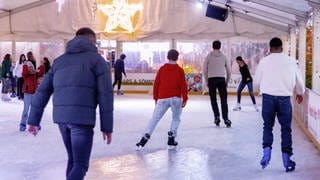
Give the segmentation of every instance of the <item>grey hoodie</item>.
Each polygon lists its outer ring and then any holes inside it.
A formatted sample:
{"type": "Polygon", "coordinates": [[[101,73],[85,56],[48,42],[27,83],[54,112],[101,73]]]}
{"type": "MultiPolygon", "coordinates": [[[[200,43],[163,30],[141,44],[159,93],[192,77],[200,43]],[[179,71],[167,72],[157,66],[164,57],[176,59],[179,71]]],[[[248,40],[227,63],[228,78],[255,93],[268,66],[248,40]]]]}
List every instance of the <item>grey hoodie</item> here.
{"type": "Polygon", "coordinates": [[[231,71],[230,65],[231,66],[229,61],[223,53],[219,50],[214,50],[208,54],[203,64],[203,76],[205,80],[206,84],[208,84],[208,78],[215,77],[222,77],[226,78],[226,82],[230,81],[231,71]]]}

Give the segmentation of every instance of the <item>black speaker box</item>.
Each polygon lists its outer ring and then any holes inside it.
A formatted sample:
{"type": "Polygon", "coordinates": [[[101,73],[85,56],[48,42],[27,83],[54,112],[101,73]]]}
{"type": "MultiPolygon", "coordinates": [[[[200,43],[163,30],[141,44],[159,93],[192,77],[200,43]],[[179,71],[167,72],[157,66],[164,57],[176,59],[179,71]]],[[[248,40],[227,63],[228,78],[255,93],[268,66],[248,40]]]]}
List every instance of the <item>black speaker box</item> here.
{"type": "Polygon", "coordinates": [[[206,16],[217,20],[224,21],[227,19],[228,15],[228,9],[226,8],[224,8],[210,4],[208,4],[206,14],[206,16]]]}

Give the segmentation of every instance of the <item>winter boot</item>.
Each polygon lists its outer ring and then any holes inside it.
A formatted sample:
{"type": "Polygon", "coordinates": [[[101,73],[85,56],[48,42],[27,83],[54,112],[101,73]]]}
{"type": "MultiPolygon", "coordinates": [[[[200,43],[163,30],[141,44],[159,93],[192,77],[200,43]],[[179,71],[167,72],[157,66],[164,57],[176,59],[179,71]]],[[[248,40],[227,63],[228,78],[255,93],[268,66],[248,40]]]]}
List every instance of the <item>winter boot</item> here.
{"type": "Polygon", "coordinates": [[[232,109],[235,111],[240,111],[241,109],[240,103],[236,103],[238,104],[232,109]]]}
{"type": "Polygon", "coordinates": [[[150,135],[146,133],[136,145],[137,146],[136,149],[138,150],[142,149],[150,138],[150,135]]]}
{"type": "Polygon", "coordinates": [[[178,144],[179,143],[175,141],[175,137],[173,136],[173,132],[169,131],[168,134],[168,142],[167,143],[169,147],[169,149],[175,148],[178,144]]]}
{"type": "Polygon", "coordinates": [[[286,170],[286,172],[290,172],[295,170],[296,163],[292,160],[290,158],[291,155],[290,155],[286,153],[282,153],[282,156],[283,164],[286,170]]]}
{"type": "Polygon", "coordinates": [[[215,122],[216,126],[219,126],[220,124],[220,118],[219,117],[215,117],[214,124],[215,122]]]}
{"type": "Polygon", "coordinates": [[[269,164],[271,157],[271,147],[265,147],[263,150],[263,156],[260,162],[260,166],[261,165],[263,169],[269,164]]]}
{"type": "Polygon", "coordinates": [[[224,122],[227,128],[230,128],[232,123],[229,119],[225,119],[224,122]]]}

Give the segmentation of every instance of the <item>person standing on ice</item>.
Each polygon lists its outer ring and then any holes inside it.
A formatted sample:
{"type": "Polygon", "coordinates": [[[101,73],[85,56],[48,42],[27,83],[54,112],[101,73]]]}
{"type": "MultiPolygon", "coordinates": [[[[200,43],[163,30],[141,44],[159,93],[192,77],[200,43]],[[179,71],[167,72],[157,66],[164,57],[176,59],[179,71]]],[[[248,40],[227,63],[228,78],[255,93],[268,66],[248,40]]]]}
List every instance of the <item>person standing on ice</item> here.
{"type": "Polygon", "coordinates": [[[224,54],[220,51],[221,47],[221,43],[219,40],[215,40],[212,44],[213,51],[208,54],[203,64],[203,76],[207,86],[208,86],[211,105],[213,112],[215,117],[214,122],[216,126],[220,126],[220,114],[217,102],[217,90],[218,90],[221,102],[222,117],[227,128],[231,127],[231,122],[228,117],[227,88],[228,83],[230,79],[231,73],[230,63],[224,54]]]}
{"type": "Polygon", "coordinates": [[[89,167],[89,163],[93,142],[94,129],[96,122],[96,111],[97,105],[99,105],[100,117],[100,128],[104,140],[107,140],[107,144],[111,144],[113,128],[113,91],[109,64],[99,55],[95,45],[96,41],[96,36],[93,30],[85,27],[78,30],[75,37],[67,43],[66,53],[55,59],[52,66],[44,78],[34,96],[32,101],[30,113],[28,120],[28,130],[32,135],[37,135],[39,126],[45,107],[49,100],[51,95],[53,95],[53,121],[58,125],[68,156],[68,162],[66,172],[66,180],[82,180],[86,174],[89,167]]]}
{"type": "Polygon", "coordinates": [[[239,66],[239,70],[241,74],[241,80],[237,90],[237,104],[233,109],[234,111],[238,111],[241,110],[241,104],[240,106],[241,98],[241,93],[245,86],[249,87],[248,88],[249,94],[251,98],[253,104],[256,111],[259,111],[258,107],[257,107],[253,91],[253,87],[252,82],[253,80],[249,70],[248,66],[242,58],[243,57],[239,56],[236,58],[236,62],[237,62],[239,66]]]}
{"type": "Polygon", "coordinates": [[[123,95],[123,92],[121,90],[122,79],[122,75],[123,73],[126,78],[125,66],[124,63],[124,58],[125,60],[126,56],[125,54],[121,54],[120,57],[120,59],[116,60],[114,67],[114,78],[113,89],[116,84],[117,84],[117,95],[123,95]]]}
{"type": "Polygon", "coordinates": [[[280,38],[275,37],[271,39],[269,43],[270,49],[270,55],[264,57],[259,63],[255,75],[255,84],[259,86],[261,95],[262,93],[262,117],[264,122],[263,127],[263,156],[260,162],[263,169],[269,164],[271,157],[271,153],[273,141],[273,134],[272,132],[276,116],[281,126],[281,146],[283,165],[287,172],[293,171],[295,169],[296,163],[289,158],[293,155],[291,130],[292,114],[291,96],[295,90],[296,94],[296,99],[299,104],[303,101],[303,96],[305,89],[303,80],[295,59],[291,58],[283,53],[282,42],[280,38]]]}
{"type": "Polygon", "coordinates": [[[186,105],[188,98],[187,91],[187,87],[184,70],[177,64],[179,54],[177,50],[172,49],[168,51],[167,58],[169,62],[162,66],[159,70],[156,76],[153,89],[153,97],[155,101],[155,108],[153,114],[145,131],[140,141],[136,145],[138,150],[145,146],[155,128],[157,124],[169,108],[171,108],[172,114],[172,120],[170,130],[168,133],[168,140],[167,144],[174,147],[178,145],[175,139],[177,135],[177,131],[180,123],[180,119],[182,108],[186,105]]]}

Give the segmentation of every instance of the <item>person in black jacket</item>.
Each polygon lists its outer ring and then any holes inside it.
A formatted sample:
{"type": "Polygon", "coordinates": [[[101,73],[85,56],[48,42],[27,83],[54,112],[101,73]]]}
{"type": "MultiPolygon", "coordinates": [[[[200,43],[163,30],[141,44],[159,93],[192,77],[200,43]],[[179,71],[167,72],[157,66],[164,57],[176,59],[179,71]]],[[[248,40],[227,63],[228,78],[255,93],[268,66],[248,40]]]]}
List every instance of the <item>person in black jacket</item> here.
{"type": "Polygon", "coordinates": [[[240,106],[241,97],[241,93],[245,86],[247,85],[249,93],[255,109],[257,111],[259,111],[258,107],[257,107],[253,91],[252,78],[248,66],[244,61],[241,56],[238,56],[236,59],[237,64],[238,62],[240,72],[242,77],[242,78],[237,90],[237,104],[234,108],[234,109],[232,110],[237,111],[241,110],[241,104],[240,106]]]}
{"type": "Polygon", "coordinates": [[[32,100],[30,114],[27,122],[29,126],[28,130],[32,135],[37,135],[42,115],[51,95],[53,95],[52,101],[53,105],[53,121],[58,125],[68,156],[68,162],[66,172],[66,180],[82,180],[86,174],[89,167],[89,163],[93,142],[94,129],[96,122],[96,111],[97,105],[99,105],[100,115],[100,128],[103,139],[107,141],[107,144],[111,143],[113,128],[113,91],[109,64],[99,54],[95,45],[96,41],[96,36],[93,30],[85,27],[78,30],[75,37],[67,43],[66,52],[54,60],[52,66],[44,78],[36,92],[32,100]]]}
{"type": "Polygon", "coordinates": [[[120,57],[120,59],[117,59],[115,64],[114,67],[114,80],[113,87],[117,84],[118,84],[117,93],[117,95],[123,95],[123,92],[119,89],[121,89],[122,79],[122,72],[126,78],[126,76],[124,64],[124,60],[126,57],[126,55],[125,54],[121,54],[120,57]]]}

